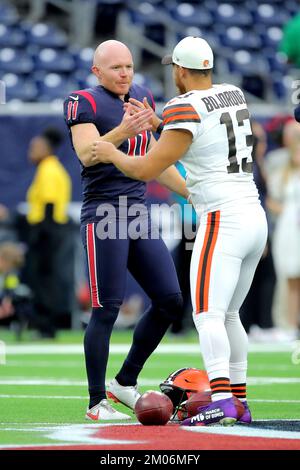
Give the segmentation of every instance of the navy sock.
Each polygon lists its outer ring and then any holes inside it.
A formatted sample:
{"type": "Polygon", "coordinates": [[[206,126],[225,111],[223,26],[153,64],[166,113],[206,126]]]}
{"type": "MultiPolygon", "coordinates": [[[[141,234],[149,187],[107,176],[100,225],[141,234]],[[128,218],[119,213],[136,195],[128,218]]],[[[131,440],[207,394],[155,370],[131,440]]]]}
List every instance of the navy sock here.
{"type": "Polygon", "coordinates": [[[121,369],[116,376],[116,379],[120,385],[127,386],[132,386],[136,385],[138,376],[146,361],[158,345],[169,327],[176,317],[182,306],[182,298],[180,294],[175,294],[160,302],[153,303],[141,318],[134,331],[133,342],[127,357],[123,364],[121,369]]]}
{"type": "Polygon", "coordinates": [[[84,344],[85,357],[90,396],[89,409],[98,404],[102,399],[106,398],[105,385],[105,379],[109,350],[109,343],[112,330],[120,308],[120,304],[112,303],[103,304],[103,308],[93,308],[91,318],[85,333],[84,344]]]}

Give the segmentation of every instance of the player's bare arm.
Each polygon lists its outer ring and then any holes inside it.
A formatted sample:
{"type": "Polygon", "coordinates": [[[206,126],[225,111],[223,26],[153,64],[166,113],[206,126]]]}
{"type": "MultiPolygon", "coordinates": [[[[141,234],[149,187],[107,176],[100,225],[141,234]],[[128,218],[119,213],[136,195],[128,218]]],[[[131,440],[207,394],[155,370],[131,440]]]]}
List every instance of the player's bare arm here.
{"type": "MultiPolygon", "coordinates": [[[[156,179],[160,184],[164,186],[171,191],[176,193],[181,196],[187,199],[190,194],[186,187],[186,182],[175,166],[176,165],[171,165],[159,175],[156,179]]],[[[152,135],[149,147],[149,151],[154,147],[152,146],[157,145],[157,142],[152,135]]]]}
{"type": "Polygon", "coordinates": [[[188,199],[190,193],[189,192],[186,186],[186,182],[184,178],[180,174],[174,165],[172,165],[162,172],[160,176],[156,178],[157,181],[171,191],[176,193],[184,198],[188,199]]]}
{"type": "Polygon", "coordinates": [[[100,163],[98,161],[94,161],[91,157],[91,150],[92,144],[95,140],[108,142],[117,147],[125,140],[138,134],[143,131],[151,129],[151,111],[146,109],[138,114],[130,114],[129,111],[126,111],[120,125],[101,137],[96,127],[93,123],[86,123],[74,125],[71,129],[73,144],[76,152],[83,165],[87,167],[100,163]]]}
{"type": "Polygon", "coordinates": [[[92,161],[91,154],[92,142],[96,139],[100,141],[101,137],[96,127],[93,123],[81,123],[83,124],[78,124],[71,127],[72,139],[73,145],[77,155],[83,165],[87,167],[95,165],[97,163],[92,161]]]}
{"type": "MultiPolygon", "coordinates": [[[[186,183],[184,178],[180,174],[174,165],[172,165],[164,171],[157,179],[157,181],[171,191],[172,191],[187,199],[190,194],[186,187],[186,183]]],[[[151,118],[152,126],[152,130],[154,133],[162,122],[157,116],[149,104],[146,97],[145,97],[142,102],[133,98],[129,99],[130,103],[124,103],[124,109],[132,113],[140,113],[142,110],[147,109],[152,111],[152,120],[151,118]]],[[[149,147],[149,151],[157,142],[152,135],[151,140],[149,147]]]]}
{"type": "Polygon", "coordinates": [[[117,150],[114,146],[106,142],[96,141],[92,146],[91,159],[96,162],[108,163],[112,163],[127,176],[137,180],[148,181],[158,178],[162,172],[181,158],[187,151],[192,142],[192,135],[189,131],[183,130],[169,130],[163,132],[158,142],[146,155],[134,159],[117,150]]]}

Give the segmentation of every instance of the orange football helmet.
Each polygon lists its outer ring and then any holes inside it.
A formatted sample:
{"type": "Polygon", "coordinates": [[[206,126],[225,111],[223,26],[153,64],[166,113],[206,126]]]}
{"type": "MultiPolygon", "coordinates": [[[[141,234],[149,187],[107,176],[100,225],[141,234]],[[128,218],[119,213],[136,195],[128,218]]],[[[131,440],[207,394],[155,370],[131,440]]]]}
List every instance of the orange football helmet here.
{"type": "Polygon", "coordinates": [[[182,368],[170,374],[165,381],[160,384],[160,390],[170,398],[174,406],[175,412],[172,418],[174,420],[180,420],[185,418],[186,411],[184,406],[189,397],[194,393],[205,391],[210,391],[210,383],[206,371],[194,368],[182,368]]]}

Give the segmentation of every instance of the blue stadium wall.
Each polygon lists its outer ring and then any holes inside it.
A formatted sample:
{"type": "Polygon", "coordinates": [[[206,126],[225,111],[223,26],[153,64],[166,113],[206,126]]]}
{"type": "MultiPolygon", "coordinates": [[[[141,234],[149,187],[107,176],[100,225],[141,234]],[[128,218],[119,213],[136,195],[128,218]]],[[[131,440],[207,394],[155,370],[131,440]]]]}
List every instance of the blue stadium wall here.
{"type": "Polygon", "coordinates": [[[0,138],[1,146],[0,169],[0,202],[9,208],[14,209],[21,202],[26,201],[26,193],[31,182],[36,168],[28,161],[28,148],[30,140],[44,130],[47,126],[56,126],[65,134],[65,138],[57,153],[70,175],[73,183],[73,193],[72,197],[73,201],[81,201],[81,195],[80,168],[79,162],[71,146],[67,128],[65,124],[62,116],[50,115],[30,115],[22,116],[0,115],[0,138]]]}

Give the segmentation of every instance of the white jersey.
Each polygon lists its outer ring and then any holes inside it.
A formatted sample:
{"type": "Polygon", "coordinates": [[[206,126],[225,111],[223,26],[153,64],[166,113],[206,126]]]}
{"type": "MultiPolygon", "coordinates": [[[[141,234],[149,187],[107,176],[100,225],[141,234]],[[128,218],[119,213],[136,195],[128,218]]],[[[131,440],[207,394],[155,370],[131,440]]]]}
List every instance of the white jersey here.
{"type": "Polygon", "coordinates": [[[228,208],[234,209],[249,203],[258,203],[258,194],[252,173],[252,135],[248,108],[242,91],[234,85],[221,84],[206,90],[194,90],[174,98],[166,104],[163,114],[164,130],[177,129],[187,129],[193,134],[193,141],[187,153],[182,157],[181,161],[187,171],[187,186],[192,196],[193,203],[198,213],[228,208]]]}

